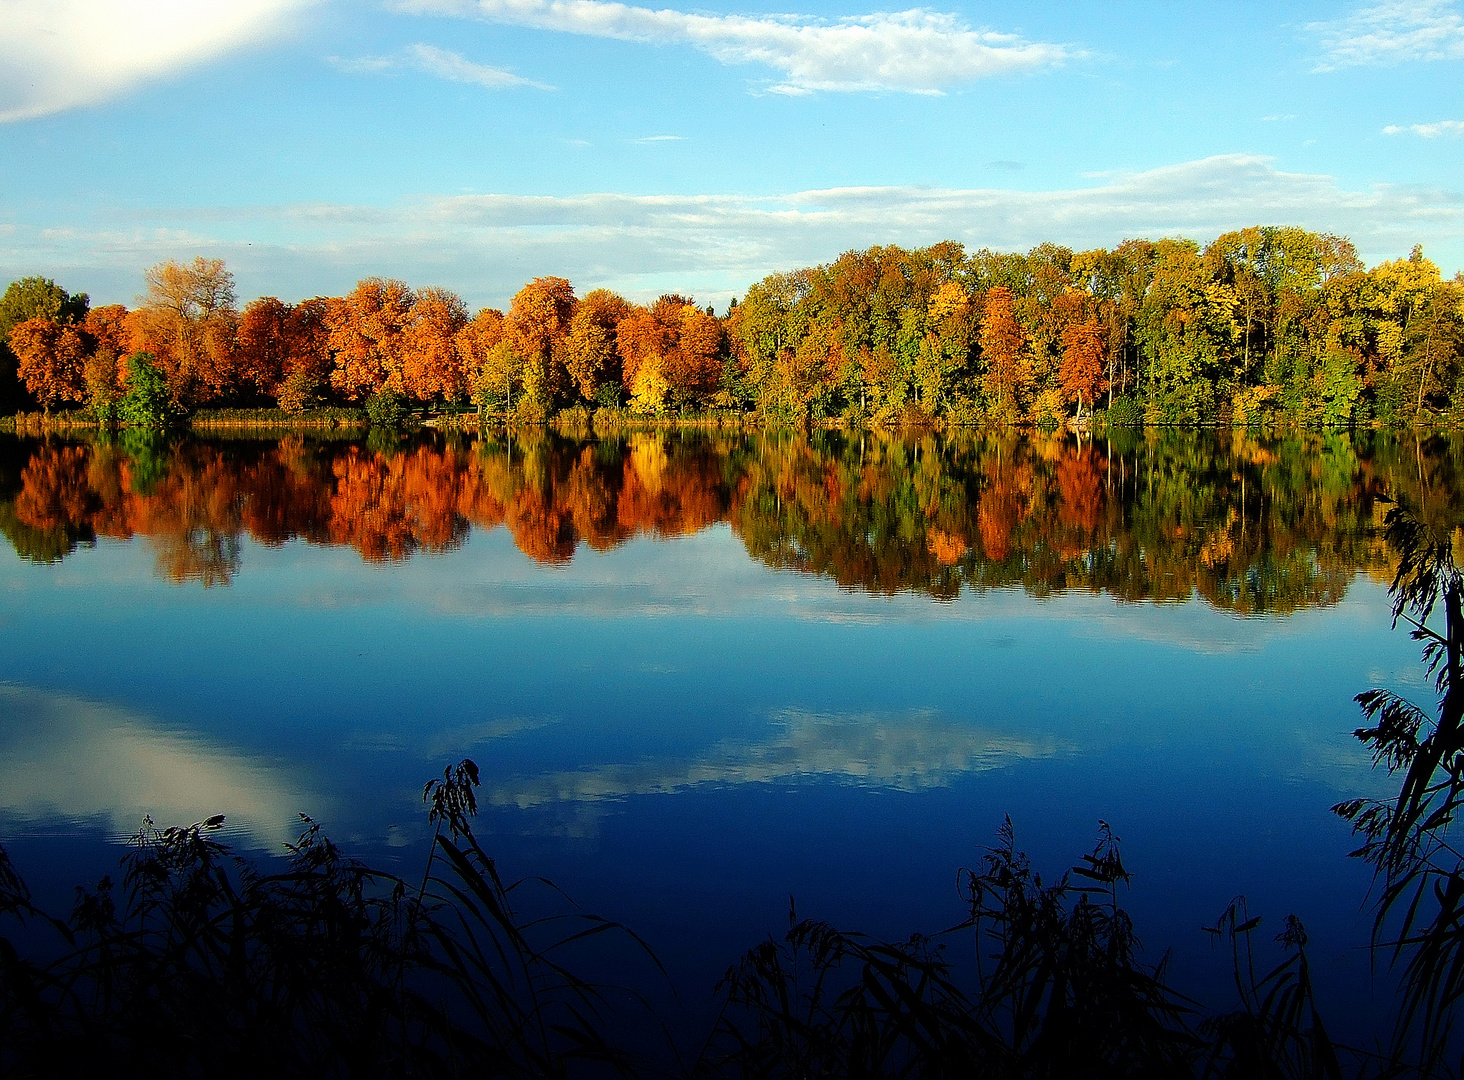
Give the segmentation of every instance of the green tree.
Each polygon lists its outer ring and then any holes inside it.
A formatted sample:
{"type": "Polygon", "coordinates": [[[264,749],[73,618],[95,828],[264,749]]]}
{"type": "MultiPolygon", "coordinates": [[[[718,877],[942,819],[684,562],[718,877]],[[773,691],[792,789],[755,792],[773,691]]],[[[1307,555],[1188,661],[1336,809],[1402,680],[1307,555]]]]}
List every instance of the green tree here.
{"type": "Polygon", "coordinates": [[[127,359],[127,390],[118,407],[118,416],[126,425],[142,428],[166,428],[177,422],[183,415],[172,394],[165,375],[154,357],[149,352],[132,353],[127,359]]]}

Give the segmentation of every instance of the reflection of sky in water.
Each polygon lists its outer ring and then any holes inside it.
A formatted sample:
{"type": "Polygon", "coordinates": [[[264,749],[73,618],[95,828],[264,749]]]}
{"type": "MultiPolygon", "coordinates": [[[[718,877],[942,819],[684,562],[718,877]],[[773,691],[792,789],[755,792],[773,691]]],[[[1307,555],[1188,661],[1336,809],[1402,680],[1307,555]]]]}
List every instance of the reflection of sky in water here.
{"type": "Polygon", "coordinates": [[[1040,864],[1057,870],[1086,848],[1101,816],[1124,838],[1146,941],[1175,944],[1181,973],[1219,964],[1184,944],[1239,891],[1276,918],[1292,909],[1307,919],[1324,965],[1360,940],[1365,873],[1342,858],[1349,837],[1325,809],[1342,795],[1380,790],[1348,735],[1357,722],[1351,695],[1381,679],[1427,699],[1407,635],[1390,631],[1382,588],[1359,578],[1342,604],[1279,618],[1235,619],[1199,603],[1144,606],[1078,592],[1042,599],[999,590],[940,605],[920,596],[874,597],[753,563],[725,525],[668,543],[639,540],[550,569],[529,563],[502,530],[473,533],[459,552],[387,566],[366,566],[350,549],[242,544],[243,572],[227,590],[172,586],[157,580],[147,545],[104,541],[53,566],[33,566],[0,549],[0,745],[0,830],[81,827],[126,833],[148,809],[161,824],[224,811],[252,842],[278,844],[297,809],[316,816],[354,852],[382,854],[425,834],[420,784],[449,760],[471,753],[485,771],[484,826],[510,873],[546,873],[583,902],[641,928],[681,969],[711,980],[736,952],[776,925],[791,889],[804,910],[895,935],[954,922],[950,882],[1009,813],[1040,864]]]}
{"type": "Polygon", "coordinates": [[[227,806],[230,814],[225,836],[242,833],[238,838],[255,846],[276,846],[295,837],[298,808],[306,803],[304,791],[288,785],[295,768],[215,747],[188,733],[162,730],[128,711],[55,694],[0,684],[0,814],[9,819],[9,830],[26,831],[63,821],[95,823],[112,837],[134,835],[148,814],[160,826],[198,822],[227,806]]]}

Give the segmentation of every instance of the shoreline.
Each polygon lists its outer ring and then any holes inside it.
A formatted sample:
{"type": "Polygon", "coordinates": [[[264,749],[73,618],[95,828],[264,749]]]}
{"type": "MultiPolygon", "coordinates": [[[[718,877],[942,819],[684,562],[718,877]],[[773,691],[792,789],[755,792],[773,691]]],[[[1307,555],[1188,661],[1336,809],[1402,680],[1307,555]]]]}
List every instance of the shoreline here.
{"type": "MultiPolygon", "coordinates": [[[[394,431],[429,429],[445,433],[472,434],[488,431],[552,431],[565,436],[593,436],[625,431],[699,430],[712,432],[823,431],[884,433],[1018,430],[1046,434],[1071,434],[1090,438],[1105,431],[1229,431],[1263,433],[1354,431],[1358,432],[1433,433],[1461,430],[1464,425],[1442,418],[1430,424],[1390,425],[1379,423],[1319,426],[1277,422],[1260,425],[1234,424],[1108,424],[1085,417],[1081,424],[1066,423],[1054,426],[992,422],[968,423],[850,423],[840,417],[794,424],[766,421],[751,413],[745,416],[678,417],[618,416],[611,417],[557,416],[539,422],[463,413],[414,417],[394,431]]],[[[171,431],[218,432],[251,431],[285,434],[329,431],[366,433],[374,428],[366,418],[340,415],[348,410],[331,410],[332,416],[200,416],[181,422],[171,431]]],[[[87,432],[135,430],[130,425],[104,424],[89,416],[67,413],[44,417],[36,412],[0,416],[0,433],[43,436],[87,432]]]]}

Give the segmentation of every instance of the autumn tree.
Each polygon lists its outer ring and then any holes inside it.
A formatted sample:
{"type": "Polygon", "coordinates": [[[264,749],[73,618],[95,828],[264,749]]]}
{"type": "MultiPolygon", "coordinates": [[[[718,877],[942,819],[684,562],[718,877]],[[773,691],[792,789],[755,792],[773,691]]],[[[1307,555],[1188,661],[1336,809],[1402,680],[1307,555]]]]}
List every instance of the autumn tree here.
{"type": "MultiPolygon", "coordinates": [[[[656,306],[632,305],[619,322],[617,344],[625,386],[633,391],[642,368],[653,365],[662,379],[665,374],[665,358],[675,346],[678,327],[673,320],[661,317],[671,310],[679,310],[679,305],[662,304],[658,312],[656,306]]],[[[673,299],[663,296],[662,301],[673,299]]]]}
{"type": "Polygon", "coordinates": [[[459,330],[454,341],[458,359],[466,376],[469,392],[480,413],[492,405],[511,399],[513,379],[519,374],[510,364],[502,362],[509,350],[504,340],[504,316],[498,309],[484,308],[459,330]]]}
{"type": "Polygon", "coordinates": [[[47,414],[59,403],[81,400],[84,392],[83,365],[86,350],[81,331],[74,325],[60,323],[52,318],[32,318],[14,327],[9,334],[9,344],[18,360],[18,376],[47,414]]]}
{"type": "Polygon", "coordinates": [[[50,279],[41,277],[26,277],[10,283],[0,298],[0,406],[10,397],[13,381],[18,373],[18,358],[9,345],[10,334],[16,326],[33,318],[47,318],[63,325],[75,323],[86,315],[88,308],[87,294],[71,294],[50,279]]]}
{"type": "Polygon", "coordinates": [[[126,369],[121,360],[127,349],[127,309],[121,305],[108,305],[89,311],[81,326],[86,353],[83,361],[82,380],[86,404],[100,423],[108,424],[117,420],[117,406],[126,389],[125,381],[126,369]]]}
{"type": "Polygon", "coordinates": [[[468,325],[467,309],[460,297],[445,288],[429,287],[418,292],[404,333],[400,369],[388,378],[387,387],[423,402],[438,400],[456,401],[466,397],[469,391],[468,373],[456,346],[457,335],[468,325]]]}
{"type": "Polygon", "coordinates": [[[187,265],[171,260],[155,265],[146,272],[147,292],[142,306],[130,315],[130,349],[153,354],[175,400],[185,405],[219,398],[238,388],[235,350],[238,318],[233,277],[222,260],[198,257],[187,265]]]}
{"type": "Polygon", "coordinates": [[[699,308],[693,302],[687,302],[676,312],[677,340],[669,375],[674,385],[685,392],[697,395],[706,395],[715,391],[721,377],[726,336],[721,321],[712,314],[699,308]]]}
{"type": "Polygon", "coordinates": [[[274,297],[262,297],[248,303],[241,315],[238,328],[238,371],[241,381],[251,385],[259,394],[270,397],[277,396],[291,346],[290,321],[292,306],[274,297]]]}
{"type": "Polygon", "coordinates": [[[1026,374],[1024,361],[1025,337],[1016,319],[1012,291],[1004,285],[990,289],[986,296],[980,334],[981,351],[986,367],[985,383],[992,414],[999,419],[1012,420],[1020,415],[1020,396],[1026,385],[1026,374]]]}
{"type": "Polygon", "coordinates": [[[934,291],[927,306],[925,328],[912,373],[923,405],[928,413],[934,416],[957,390],[973,350],[979,325],[975,305],[964,287],[956,281],[947,281],[934,291]]]}
{"type": "Polygon", "coordinates": [[[585,402],[596,402],[602,387],[613,387],[621,381],[621,362],[617,347],[618,325],[631,309],[625,300],[609,290],[596,289],[581,298],[572,317],[564,349],[566,371],[578,396],[585,402]]]}
{"type": "Polygon", "coordinates": [[[1106,349],[1102,323],[1094,316],[1083,321],[1069,324],[1062,335],[1063,357],[1058,376],[1065,401],[1076,402],[1080,419],[1085,399],[1091,412],[1096,397],[1104,388],[1104,365],[1106,349]]]}
{"type": "Polygon", "coordinates": [[[667,293],[648,307],[633,306],[621,320],[617,341],[625,383],[635,396],[637,382],[649,379],[648,387],[664,381],[666,391],[674,398],[684,401],[714,393],[721,381],[726,342],[726,335],[720,320],[697,307],[690,299],[667,293]],[[642,371],[655,374],[642,378],[642,371]]]}
{"type": "Polygon", "coordinates": [[[539,277],[523,287],[513,298],[505,324],[505,338],[513,354],[523,361],[522,383],[525,397],[547,409],[567,387],[564,346],[576,305],[576,298],[571,283],[566,279],[554,277],[539,277]]]}
{"type": "Polygon", "coordinates": [[[402,281],[373,277],[361,280],[350,294],[331,303],[325,316],[329,347],[336,357],[336,364],[330,383],[348,398],[355,400],[366,398],[382,390],[394,373],[400,373],[416,294],[402,281]]]}

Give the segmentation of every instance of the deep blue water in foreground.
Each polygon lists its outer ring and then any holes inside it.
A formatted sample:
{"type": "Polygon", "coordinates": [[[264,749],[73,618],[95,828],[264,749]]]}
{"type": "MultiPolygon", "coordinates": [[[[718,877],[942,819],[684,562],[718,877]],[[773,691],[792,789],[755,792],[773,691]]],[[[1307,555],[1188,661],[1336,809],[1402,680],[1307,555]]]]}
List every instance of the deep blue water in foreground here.
{"type": "MultiPolygon", "coordinates": [[[[1187,591],[1176,601],[1118,599],[1123,589],[971,584],[1002,551],[983,523],[962,536],[968,573],[951,600],[920,587],[875,590],[749,552],[752,532],[730,464],[722,482],[734,509],[679,527],[633,530],[598,551],[581,543],[568,559],[532,558],[511,527],[475,524],[405,557],[371,561],[347,544],[237,532],[225,583],[161,572],[164,546],[144,523],[119,539],[98,528],[50,561],[0,546],[0,835],[39,894],[65,907],[73,884],[110,870],[116,841],[149,813],[160,823],[187,823],[221,811],[234,844],[277,853],[307,811],[352,855],[414,875],[426,848],[421,785],[447,763],[470,755],[483,767],[481,830],[506,876],[545,875],[587,908],[636,928],[666,963],[688,1022],[708,1016],[712,983],[740,952],[785,923],[791,893],[801,913],[887,937],[943,929],[963,915],[954,882],[1010,814],[1020,847],[1055,875],[1090,848],[1101,818],[1122,838],[1138,932],[1154,954],[1172,948],[1175,982],[1220,1008],[1232,1004],[1228,956],[1200,932],[1238,893],[1275,928],[1290,911],[1305,921],[1333,1031],[1361,1024],[1389,998],[1386,978],[1369,976],[1366,867],[1345,857],[1351,837],[1327,808],[1344,797],[1388,791],[1350,733],[1360,720],[1352,696],[1379,683],[1428,699],[1414,644],[1391,626],[1383,574],[1347,568],[1339,595],[1242,616],[1187,591]]],[[[38,447],[10,440],[12,515],[38,515],[22,476],[38,447]]],[[[1303,562],[1324,563],[1334,548],[1312,536],[1303,562]]],[[[1015,542],[1003,565],[1037,548],[1015,542]]]]}

